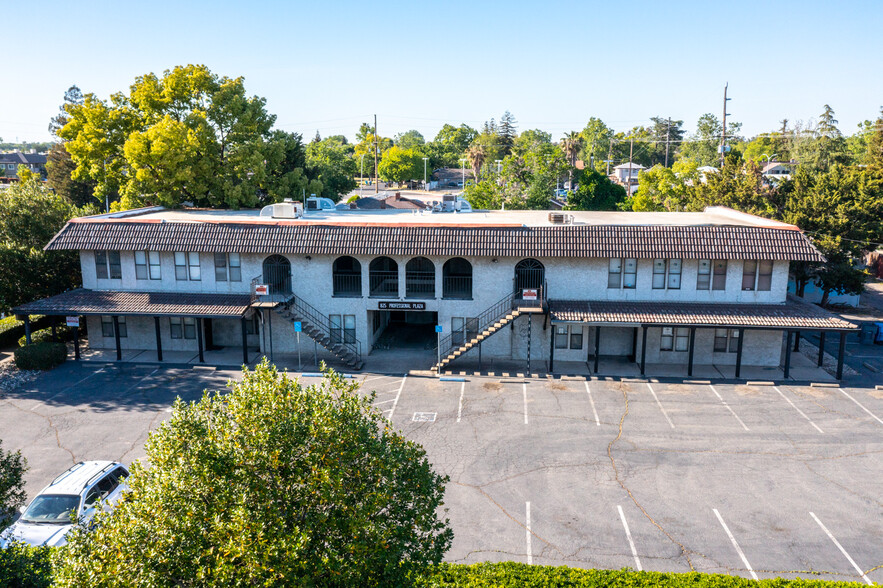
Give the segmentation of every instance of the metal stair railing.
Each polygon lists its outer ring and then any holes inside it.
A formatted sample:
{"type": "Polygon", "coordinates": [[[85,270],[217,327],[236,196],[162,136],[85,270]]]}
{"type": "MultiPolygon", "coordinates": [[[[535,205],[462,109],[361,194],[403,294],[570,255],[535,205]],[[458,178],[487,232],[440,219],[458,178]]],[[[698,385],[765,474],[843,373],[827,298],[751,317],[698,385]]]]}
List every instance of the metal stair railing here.
{"type": "Polygon", "coordinates": [[[361,343],[357,338],[352,342],[346,342],[344,330],[342,327],[339,340],[335,341],[336,335],[332,335],[331,331],[329,318],[325,315],[299,297],[291,295],[289,299],[282,305],[284,309],[301,318],[311,326],[318,330],[321,334],[329,339],[329,346],[340,345],[361,359],[361,343]]]}
{"type": "MultiPolygon", "coordinates": [[[[506,296],[483,311],[477,318],[478,326],[476,334],[472,338],[478,336],[507,314],[513,310],[513,305],[515,294],[513,293],[506,296]]],[[[440,350],[445,350],[440,353],[441,358],[445,358],[453,350],[467,344],[471,339],[466,339],[465,334],[462,343],[454,344],[453,341],[454,332],[441,339],[438,346],[440,350]]],[[[460,335],[463,333],[456,333],[460,335]]]]}

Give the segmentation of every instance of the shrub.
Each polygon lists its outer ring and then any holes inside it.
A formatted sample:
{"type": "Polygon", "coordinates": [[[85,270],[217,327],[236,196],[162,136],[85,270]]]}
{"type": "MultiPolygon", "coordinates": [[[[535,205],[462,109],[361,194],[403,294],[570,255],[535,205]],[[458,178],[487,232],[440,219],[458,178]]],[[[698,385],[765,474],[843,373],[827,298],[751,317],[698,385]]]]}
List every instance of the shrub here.
{"type": "Polygon", "coordinates": [[[0,587],[35,588],[50,587],[52,580],[52,572],[51,557],[53,548],[47,547],[33,547],[20,542],[15,542],[4,549],[0,549],[0,587]]]}
{"type": "MultiPolygon", "coordinates": [[[[24,322],[16,319],[15,316],[10,316],[0,320],[0,347],[12,346],[25,333],[24,322]]],[[[32,331],[49,325],[50,317],[37,315],[32,317],[31,323],[32,331]]]]}
{"type": "Polygon", "coordinates": [[[19,348],[14,351],[14,358],[17,368],[25,370],[46,370],[51,369],[61,364],[66,360],[67,352],[66,344],[57,342],[42,342],[19,348]]]}
{"type": "MultiPolygon", "coordinates": [[[[71,341],[74,337],[74,333],[73,329],[64,325],[58,325],[56,328],[56,335],[53,336],[51,328],[42,329],[32,332],[31,337],[31,343],[34,344],[44,342],[60,342],[71,341]]],[[[20,347],[26,346],[26,337],[24,335],[17,340],[20,347]]]]}

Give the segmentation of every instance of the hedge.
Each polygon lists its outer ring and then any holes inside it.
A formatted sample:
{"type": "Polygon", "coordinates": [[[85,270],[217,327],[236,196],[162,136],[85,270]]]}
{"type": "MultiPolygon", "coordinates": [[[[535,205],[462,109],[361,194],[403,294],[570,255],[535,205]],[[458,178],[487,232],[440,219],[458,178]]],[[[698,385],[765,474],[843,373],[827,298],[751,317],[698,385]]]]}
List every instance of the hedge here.
{"type": "Polygon", "coordinates": [[[427,574],[416,580],[415,585],[422,588],[442,588],[446,587],[471,588],[498,587],[551,588],[835,588],[857,588],[866,586],[858,582],[838,582],[813,579],[807,580],[801,579],[791,580],[780,578],[756,581],[744,577],[718,574],[687,573],[638,572],[630,570],[610,570],[582,569],[563,566],[533,566],[511,562],[498,563],[483,563],[471,565],[441,564],[434,573],[427,574]]]}
{"type": "MultiPolygon", "coordinates": [[[[24,322],[16,319],[15,316],[10,316],[0,320],[0,347],[5,347],[14,345],[25,333],[24,322]]],[[[49,326],[53,317],[48,317],[39,315],[31,316],[31,326],[32,332],[37,329],[49,326]]]]}
{"type": "Polygon", "coordinates": [[[15,542],[4,549],[0,549],[0,588],[14,587],[19,588],[48,588],[52,582],[52,568],[51,559],[53,547],[32,547],[20,542],[15,542]]]}
{"type": "Polygon", "coordinates": [[[23,370],[46,370],[51,369],[61,364],[66,360],[67,354],[67,348],[64,343],[56,342],[41,342],[16,349],[14,353],[14,360],[17,367],[23,370]]]}
{"type": "MultiPolygon", "coordinates": [[[[74,332],[72,328],[62,324],[56,326],[56,335],[53,336],[51,328],[40,329],[31,333],[31,344],[57,341],[59,342],[72,341],[74,337],[74,332]]],[[[18,339],[18,345],[23,348],[27,343],[24,335],[18,339]]]]}

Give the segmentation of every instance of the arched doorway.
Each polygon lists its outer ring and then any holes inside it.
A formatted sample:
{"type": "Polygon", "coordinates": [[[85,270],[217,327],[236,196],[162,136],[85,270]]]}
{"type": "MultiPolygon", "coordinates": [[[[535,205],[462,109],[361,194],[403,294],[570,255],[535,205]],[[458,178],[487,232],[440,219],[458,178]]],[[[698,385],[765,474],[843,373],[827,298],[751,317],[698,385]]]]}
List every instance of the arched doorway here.
{"type": "Polygon", "coordinates": [[[430,260],[424,257],[415,257],[408,261],[406,265],[406,297],[411,298],[433,298],[435,295],[435,266],[430,260]]]}
{"type": "Polygon", "coordinates": [[[352,257],[348,256],[337,257],[332,266],[333,280],[333,296],[361,296],[362,292],[361,275],[361,265],[359,261],[352,257]]]}
{"type": "Polygon", "coordinates": [[[543,287],[545,269],[542,263],[535,259],[529,258],[516,263],[515,272],[514,289],[516,293],[520,293],[524,289],[539,289],[543,287]]]}
{"type": "Polygon", "coordinates": [[[392,259],[388,257],[379,257],[372,260],[369,265],[369,296],[381,297],[385,296],[394,297],[398,297],[398,267],[396,262],[392,259]]]}
{"type": "Polygon", "coordinates": [[[473,269],[470,262],[460,257],[449,259],[443,266],[443,297],[447,299],[472,299],[472,287],[473,269]]]}
{"type": "Polygon", "coordinates": [[[263,262],[263,278],[264,284],[269,285],[269,294],[289,294],[292,292],[291,285],[291,266],[289,260],[283,256],[278,254],[267,257],[263,262]]]}

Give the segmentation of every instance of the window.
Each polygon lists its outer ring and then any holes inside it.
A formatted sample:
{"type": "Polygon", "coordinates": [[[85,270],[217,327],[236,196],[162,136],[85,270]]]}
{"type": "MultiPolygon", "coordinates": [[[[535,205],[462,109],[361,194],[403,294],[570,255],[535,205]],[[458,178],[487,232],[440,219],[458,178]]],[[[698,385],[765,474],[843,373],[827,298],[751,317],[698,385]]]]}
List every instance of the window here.
{"type": "Polygon", "coordinates": [[[721,352],[736,353],[738,348],[739,329],[725,329],[719,328],[715,329],[714,352],[721,352]]]}
{"type": "Polygon", "coordinates": [[[152,280],[157,280],[161,279],[161,274],[160,257],[159,252],[151,251],[134,251],[136,279],[141,280],[151,279],[152,280]]]}
{"type": "Polygon", "coordinates": [[[743,263],[742,290],[745,291],[751,291],[755,290],[755,285],[757,269],[757,261],[745,260],[743,263]]]}
{"type": "Polygon", "coordinates": [[[654,259],[653,265],[652,288],[655,289],[665,289],[666,260],[662,259],[654,259]]]}
{"type": "Polygon", "coordinates": [[[333,296],[362,296],[362,288],[361,265],[359,261],[352,257],[348,256],[337,257],[332,266],[333,296]]]}
{"type": "Polygon", "coordinates": [[[196,319],[191,317],[172,317],[170,320],[170,333],[172,339],[196,339],[196,319]]]}
{"type": "Polygon", "coordinates": [[[582,326],[572,326],[570,334],[570,349],[583,349],[583,330],[582,326]]]}
{"type": "Polygon", "coordinates": [[[557,325],[555,333],[555,349],[567,349],[568,345],[568,325],[557,325]]]}
{"type": "Polygon", "coordinates": [[[669,259],[668,276],[668,289],[680,289],[681,281],[681,259],[669,259]]]}
{"type": "Polygon", "coordinates": [[[663,327],[660,345],[660,351],[673,351],[682,352],[689,350],[689,328],[683,328],[663,327]]]}
{"type": "Polygon", "coordinates": [[[732,353],[736,353],[738,351],[739,333],[739,329],[729,329],[729,339],[728,352],[732,353]]]}
{"type": "Polygon", "coordinates": [[[630,259],[626,258],[624,262],[623,288],[628,289],[636,289],[637,259],[630,259]]]}
{"type": "Polygon", "coordinates": [[[726,352],[727,348],[727,339],[728,329],[715,329],[714,338],[714,352],[726,352]]]}
{"type": "Polygon", "coordinates": [[[332,344],[341,343],[355,343],[356,339],[355,332],[355,315],[344,315],[334,314],[329,316],[329,327],[332,344]]]}
{"type": "Polygon", "coordinates": [[[697,290],[709,290],[711,281],[711,260],[700,259],[698,262],[697,279],[697,290]]]}
{"type": "Polygon", "coordinates": [[[214,253],[215,277],[217,282],[226,281],[237,282],[241,281],[241,262],[239,253],[214,253]]]}
{"type": "Polygon", "coordinates": [[[713,273],[712,290],[726,290],[727,260],[714,260],[713,273]]]}
{"type": "Polygon", "coordinates": [[[95,251],[96,275],[97,279],[121,279],[121,264],[119,251],[95,251]]]}
{"type": "Polygon", "coordinates": [[[608,279],[608,288],[620,288],[622,269],[621,259],[617,258],[613,258],[609,260],[608,279]]]}
{"type": "Polygon", "coordinates": [[[192,281],[201,281],[199,252],[175,252],[175,270],[176,280],[181,281],[191,280],[192,281]]]}
{"type": "MultiPolygon", "coordinates": [[[[102,337],[114,337],[113,318],[110,316],[102,316],[101,319],[102,337]]],[[[127,327],[125,317],[121,316],[118,319],[119,336],[122,338],[127,338],[127,327]]]]}
{"type": "Polygon", "coordinates": [[[623,259],[615,258],[610,259],[608,273],[608,288],[614,288],[635,289],[636,285],[637,260],[629,258],[623,259]]]}
{"type": "Polygon", "coordinates": [[[452,343],[457,346],[463,345],[464,343],[473,339],[478,334],[478,319],[474,317],[452,317],[451,321],[452,343]]]}
{"type": "Polygon", "coordinates": [[[583,348],[583,329],[581,325],[555,325],[555,349],[574,349],[578,350],[583,348]]]}
{"type": "Polygon", "coordinates": [[[758,270],[757,291],[771,291],[771,286],[773,267],[773,262],[768,260],[758,261],[758,270]]]}

